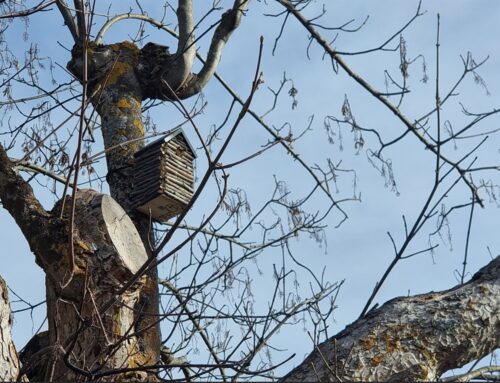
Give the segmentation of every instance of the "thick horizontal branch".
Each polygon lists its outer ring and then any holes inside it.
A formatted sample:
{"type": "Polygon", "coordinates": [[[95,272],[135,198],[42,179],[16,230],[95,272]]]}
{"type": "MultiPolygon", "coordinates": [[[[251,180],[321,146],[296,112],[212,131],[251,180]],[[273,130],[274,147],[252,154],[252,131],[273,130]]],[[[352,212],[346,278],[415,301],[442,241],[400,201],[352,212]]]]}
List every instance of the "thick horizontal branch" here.
{"type": "Polygon", "coordinates": [[[464,365],[469,362],[483,357],[500,347],[500,255],[478,272],[469,282],[446,291],[393,299],[347,327],[340,333],[321,344],[309,355],[305,361],[284,377],[282,381],[348,380],[377,381],[395,380],[400,381],[413,381],[417,380],[434,381],[447,371],[464,365]]]}
{"type": "Polygon", "coordinates": [[[46,168],[23,161],[24,162],[17,163],[15,167],[17,170],[35,173],[41,174],[46,176],[54,180],[63,184],[64,185],[68,184],[69,187],[73,188],[74,184],[68,181],[68,179],[53,172],[46,169],[46,168]]]}

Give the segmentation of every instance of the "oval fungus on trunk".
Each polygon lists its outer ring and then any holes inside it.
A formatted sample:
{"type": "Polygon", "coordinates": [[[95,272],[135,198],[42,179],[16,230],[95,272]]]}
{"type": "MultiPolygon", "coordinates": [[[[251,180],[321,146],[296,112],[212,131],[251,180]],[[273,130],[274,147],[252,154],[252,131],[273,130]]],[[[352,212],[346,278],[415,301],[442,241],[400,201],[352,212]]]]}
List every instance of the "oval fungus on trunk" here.
{"type": "Polygon", "coordinates": [[[126,268],[135,274],[146,261],[148,257],[142,241],[139,234],[132,221],[121,206],[111,197],[107,195],[103,195],[101,201],[101,207],[107,233],[126,268]]]}

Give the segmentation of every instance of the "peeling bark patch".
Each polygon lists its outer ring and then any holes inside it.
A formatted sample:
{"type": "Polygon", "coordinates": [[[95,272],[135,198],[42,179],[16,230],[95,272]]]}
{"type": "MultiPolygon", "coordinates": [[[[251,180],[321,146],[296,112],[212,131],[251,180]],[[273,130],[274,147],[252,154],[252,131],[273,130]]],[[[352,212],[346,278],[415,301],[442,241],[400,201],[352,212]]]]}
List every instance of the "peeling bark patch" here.
{"type": "Polygon", "coordinates": [[[374,347],[376,342],[376,338],[375,335],[371,334],[365,339],[362,339],[361,342],[362,345],[365,350],[369,350],[373,348],[374,347]]]}
{"type": "Polygon", "coordinates": [[[388,353],[391,353],[396,351],[400,349],[401,345],[399,341],[391,338],[388,336],[387,336],[385,344],[386,344],[386,349],[388,353]]]}
{"type": "Polygon", "coordinates": [[[383,362],[384,358],[382,355],[375,355],[371,360],[371,364],[373,367],[377,366],[381,363],[383,362]]]}

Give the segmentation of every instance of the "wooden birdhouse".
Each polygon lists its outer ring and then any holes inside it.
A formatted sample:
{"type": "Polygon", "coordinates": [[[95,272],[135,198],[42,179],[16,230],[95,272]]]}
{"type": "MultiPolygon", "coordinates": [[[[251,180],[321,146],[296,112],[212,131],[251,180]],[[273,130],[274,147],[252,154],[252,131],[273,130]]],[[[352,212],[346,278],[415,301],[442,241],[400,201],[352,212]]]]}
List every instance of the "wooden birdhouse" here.
{"type": "Polygon", "coordinates": [[[132,202],[135,208],[158,222],[164,222],[180,213],[188,204],[193,194],[195,152],[181,128],[177,128],[170,131],[163,137],[149,144],[135,154],[134,170],[134,184],[132,196],[132,202]]]}

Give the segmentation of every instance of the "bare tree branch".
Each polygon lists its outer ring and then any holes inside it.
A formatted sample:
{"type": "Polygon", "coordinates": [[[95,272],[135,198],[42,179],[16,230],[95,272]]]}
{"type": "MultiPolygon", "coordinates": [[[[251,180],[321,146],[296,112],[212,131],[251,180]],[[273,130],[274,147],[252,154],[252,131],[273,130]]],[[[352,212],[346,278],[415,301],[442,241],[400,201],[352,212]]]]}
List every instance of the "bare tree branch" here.
{"type": "MultiPolygon", "coordinates": [[[[68,183],[67,178],[54,173],[54,172],[48,170],[41,166],[35,165],[25,161],[16,163],[15,168],[22,171],[31,172],[41,174],[53,179],[54,180],[64,184],[68,183]]],[[[70,182],[68,185],[73,188],[74,184],[70,182]]]]}
{"type": "Polygon", "coordinates": [[[482,207],[484,207],[483,203],[477,192],[477,187],[467,178],[466,173],[457,163],[444,156],[437,148],[437,146],[428,141],[422,133],[417,128],[416,124],[412,123],[410,119],[400,111],[398,107],[393,104],[385,97],[371,86],[367,81],[356,73],[352,69],[315,28],[300,12],[289,0],[276,0],[281,4],[301,23],[316,41],[333,60],[351,77],[360,85],[373,96],[382,103],[394,114],[417,139],[423,143],[426,149],[439,156],[441,160],[454,168],[460,175],[463,181],[471,190],[474,195],[476,201],[482,207]]]}
{"type": "Polygon", "coordinates": [[[81,0],[74,0],[74,4],[76,11],[76,15],[77,35],[79,36],[80,40],[83,38],[85,29],[86,29],[85,24],[85,15],[84,10],[85,10],[83,1],[81,0]]]}
{"type": "Polygon", "coordinates": [[[0,144],[0,198],[3,206],[12,216],[30,242],[32,246],[40,239],[35,233],[39,232],[47,223],[49,215],[35,196],[31,187],[26,181],[13,170],[15,166],[8,157],[4,148],[0,144]]]}
{"type": "Polygon", "coordinates": [[[179,0],[177,11],[177,15],[179,30],[179,39],[176,53],[173,59],[172,67],[167,70],[163,78],[169,85],[175,91],[182,86],[190,74],[196,54],[195,38],[194,33],[194,20],[192,0],[179,0]]]}
{"type": "Polygon", "coordinates": [[[31,15],[44,10],[57,1],[55,0],[51,0],[47,1],[43,1],[41,2],[37,5],[33,7],[28,9],[15,12],[8,13],[6,14],[0,15],[0,19],[9,19],[17,17],[23,17],[31,15]]]}
{"type": "MultiPolygon", "coordinates": [[[[222,364],[222,363],[217,354],[209,338],[209,335],[200,323],[200,322],[191,311],[187,305],[187,301],[173,284],[168,281],[159,282],[170,291],[176,298],[179,304],[186,313],[189,319],[192,323],[197,332],[200,336],[205,344],[216,364],[218,365],[222,364]]],[[[220,371],[224,382],[228,380],[225,372],[223,368],[221,368],[220,371]]]]}
{"type": "MultiPolygon", "coordinates": [[[[402,130],[386,144],[383,130],[357,123],[346,96],[340,119],[328,115],[324,123],[330,143],[341,148],[345,124],[351,128],[357,154],[365,150],[365,132],[378,139],[379,150],[372,150],[370,138],[366,140],[368,160],[395,190],[397,167],[381,153],[407,136],[417,135],[413,143],[428,150],[434,160],[435,183],[414,220],[403,217],[403,239],[388,232],[395,254],[358,320],[332,338],[332,325],[338,290],[325,280],[331,276],[304,263],[299,250],[312,240],[330,254],[328,224],[340,225],[347,217],[340,204],[361,199],[355,170],[345,168],[344,155],[332,150],[302,153],[298,141],[316,126],[322,103],[298,133],[299,119],[278,110],[289,83],[294,110],[302,94],[300,81],[284,78],[272,99],[259,98],[259,103],[273,104],[264,115],[248,108],[259,84],[262,38],[256,73],[249,98],[243,100],[216,72],[224,48],[244,16],[250,0],[232,0],[202,33],[198,31],[223,2],[216,0],[207,3],[190,0],[164,1],[161,5],[133,0],[106,4],[92,0],[41,0],[0,2],[3,12],[14,17],[52,9],[57,21],[60,12],[75,43],[68,68],[78,81],[88,86],[95,112],[85,113],[86,92],[70,87],[71,98],[57,96],[63,84],[48,92],[47,80],[60,81],[57,72],[52,78],[53,61],[31,43],[24,68],[16,67],[20,56],[6,46],[0,67],[5,79],[0,86],[7,101],[0,104],[4,129],[0,135],[11,139],[0,151],[0,201],[18,222],[47,277],[47,311],[50,341],[49,366],[42,366],[37,358],[20,359],[28,372],[31,365],[50,380],[98,379],[148,381],[268,379],[277,380],[272,371],[283,364],[276,359],[280,340],[274,336],[288,324],[293,334],[303,324],[314,345],[311,356],[284,379],[289,380],[438,380],[443,372],[480,357],[498,346],[498,258],[467,283],[446,291],[394,299],[380,308],[371,306],[377,293],[398,262],[438,247],[433,236],[440,233],[451,213],[479,202],[477,196],[453,189],[464,184],[485,193],[498,205],[496,180],[471,180],[471,171],[499,169],[496,163],[471,159],[483,142],[446,159],[445,144],[465,138],[486,135],[498,129],[475,131],[471,128],[499,110],[479,114],[463,113],[475,119],[461,130],[445,119],[443,103],[454,96],[458,85],[468,72],[482,85],[474,71],[479,65],[468,54],[463,76],[441,100],[440,81],[436,78],[436,102],[425,118],[412,120],[400,110],[404,94],[409,94],[408,68],[416,59],[408,59],[404,38],[394,50],[388,45],[421,14],[420,5],[414,17],[377,48],[355,53],[398,52],[402,81],[385,71],[386,91],[381,92],[343,62],[345,52],[335,51],[336,35],[331,42],[319,33],[340,34],[360,30],[348,27],[352,20],[335,29],[319,24],[327,9],[313,0],[278,0],[275,4],[284,20],[275,43],[306,27],[310,46],[318,42],[322,55],[330,60],[336,73],[339,66],[371,96],[395,114],[402,130]],[[207,158],[196,158],[197,180],[185,184],[191,198],[175,219],[163,224],[134,210],[129,197],[139,190],[133,178],[134,153],[160,130],[148,110],[167,102],[192,124],[197,140],[196,151],[204,150],[207,158]],[[287,153],[287,168],[278,163],[272,194],[265,193],[260,183],[247,187],[247,180],[228,178],[227,168],[245,171],[241,165],[280,144],[287,153]],[[195,117],[209,104],[199,92],[215,76],[231,96],[218,100],[217,109],[229,100],[227,111],[215,118],[206,135],[196,126],[195,117]],[[258,136],[254,147],[243,142],[242,150],[230,151],[237,127],[247,113],[272,136],[258,136]],[[106,34],[119,20],[140,19],[140,28],[133,42],[111,42],[106,34]],[[65,206],[61,199],[51,211],[45,211],[29,186],[37,183],[58,198],[66,194],[71,181],[76,190],[65,206]],[[145,22],[178,38],[176,50],[148,41],[145,22]],[[106,187],[105,180],[126,211],[111,209],[110,197],[77,188],[79,177],[87,176],[91,188],[106,187]],[[207,60],[192,66],[198,44],[212,32],[207,60]],[[132,251],[126,240],[133,237],[124,219],[131,218],[141,237],[132,242],[151,251],[132,251]],[[297,166],[305,168],[313,179],[304,184],[292,174],[289,183],[281,177],[297,166]],[[433,216],[438,226],[425,245],[418,241],[433,216]],[[102,130],[105,148],[82,128],[88,123],[88,130],[102,130]],[[158,292],[157,268],[162,263],[166,288],[158,292]],[[70,117],[54,126],[55,111],[65,109],[70,117]],[[215,208],[205,211],[199,199],[209,200],[216,194],[215,208]],[[340,190],[351,178],[354,191],[353,197],[340,190]],[[24,86],[45,93],[25,98],[24,86]],[[83,103],[76,111],[65,104],[77,98],[83,103]],[[124,233],[119,239],[101,237],[104,232],[124,233]],[[190,108],[180,100],[199,94],[190,108]],[[73,142],[78,134],[79,144],[72,161],[73,142]],[[98,32],[94,42],[89,31],[93,26],[98,32]],[[310,299],[301,297],[309,285],[310,299]],[[240,114],[233,109],[239,102],[243,106],[240,114]],[[72,122],[80,112],[80,126],[72,122]],[[309,10],[318,16],[303,18],[309,10]],[[430,117],[437,116],[437,131],[430,117]],[[15,151],[22,160],[9,158],[15,151]],[[55,181],[66,183],[63,191],[55,181]],[[122,243],[125,250],[112,249],[122,243]]],[[[495,369],[452,379],[496,377],[495,369]]]]}
{"type": "MultiPolygon", "coordinates": [[[[18,356],[11,336],[12,316],[8,294],[7,286],[4,280],[0,276],[0,380],[5,381],[17,381],[20,369],[20,365],[18,356]]],[[[25,378],[20,380],[25,381],[25,378]]]]}
{"type": "Polygon", "coordinates": [[[205,64],[198,74],[195,75],[189,80],[179,96],[179,98],[186,98],[186,96],[199,93],[208,82],[214,74],[221,59],[223,49],[232,34],[240,24],[242,15],[251,0],[235,0],[233,7],[222,15],[221,22],[215,31],[212,40],[205,64]]]}
{"type": "MultiPolygon", "coordinates": [[[[469,372],[464,374],[452,376],[444,378],[440,378],[442,382],[466,382],[479,378],[487,373],[496,372],[496,373],[500,372],[500,365],[492,365],[490,366],[486,366],[469,372]]],[[[496,378],[498,381],[499,377],[497,374],[496,378]]],[[[484,379],[487,380],[489,379],[484,379]]]]}
{"type": "Polygon", "coordinates": [[[160,29],[164,30],[173,36],[179,38],[177,32],[170,28],[165,24],[153,18],[143,14],[129,13],[117,15],[110,19],[102,26],[97,35],[95,39],[95,44],[102,44],[104,36],[111,27],[116,23],[122,20],[129,19],[135,19],[144,21],[151,24],[160,29]]]}
{"type": "Polygon", "coordinates": [[[79,29],[77,29],[77,24],[76,26],[75,20],[65,0],[56,0],[56,4],[57,4],[59,10],[64,18],[65,24],[68,28],[70,32],[73,37],[75,43],[76,43],[80,40],[80,36],[79,29]]]}

